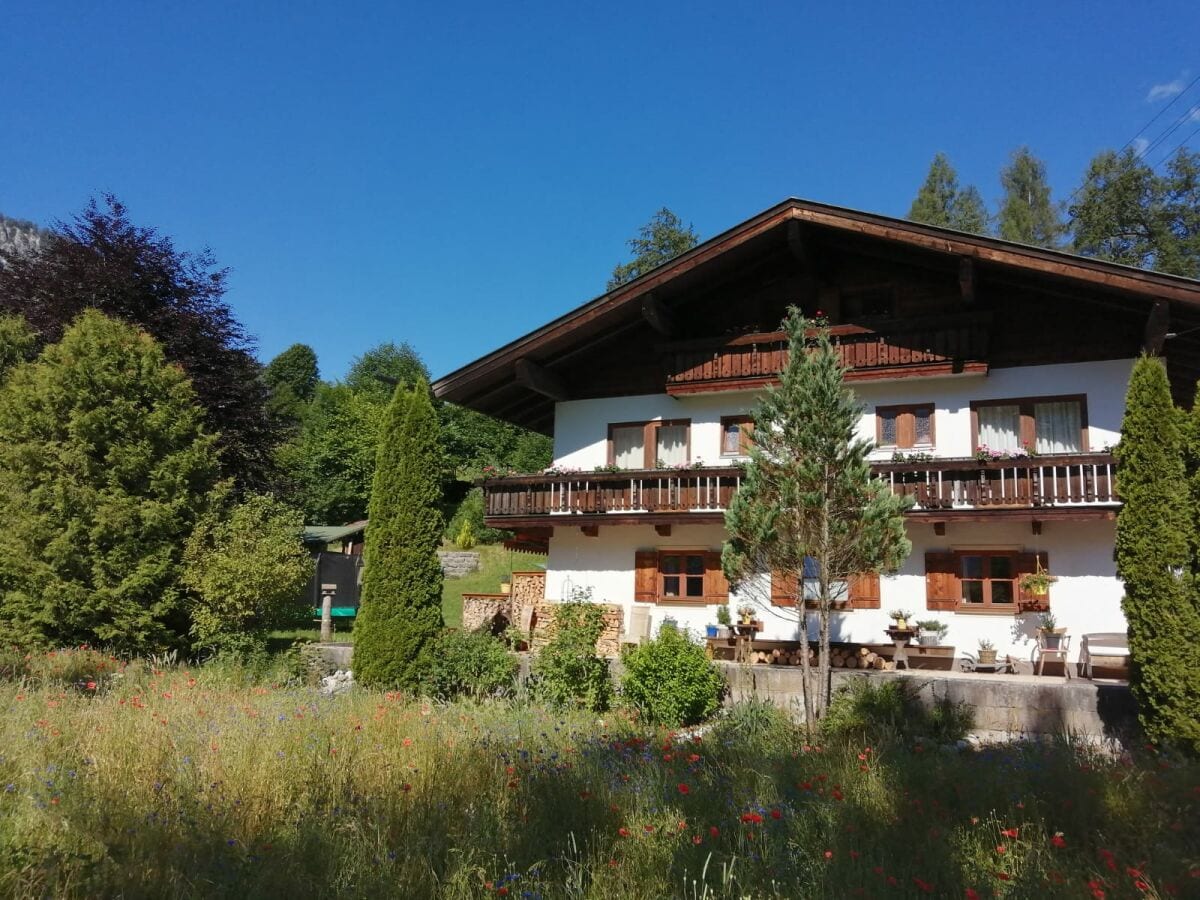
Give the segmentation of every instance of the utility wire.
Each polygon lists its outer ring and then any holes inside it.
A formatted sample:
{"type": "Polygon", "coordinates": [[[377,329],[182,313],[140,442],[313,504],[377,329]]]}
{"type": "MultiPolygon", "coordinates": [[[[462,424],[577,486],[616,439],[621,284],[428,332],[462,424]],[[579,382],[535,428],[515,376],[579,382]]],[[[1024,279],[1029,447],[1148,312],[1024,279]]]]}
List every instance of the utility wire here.
{"type": "Polygon", "coordinates": [[[1177,145],[1158,162],[1153,168],[1166,164],[1180,150],[1191,141],[1191,139],[1200,133],[1200,125],[1199,125],[1190,133],[1177,145]]]}
{"type": "Polygon", "coordinates": [[[1199,75],[1191,82],[1144,125],[1121,147],[1118,153],[1122,152],[1136,141],[1146,130],[1194,87],[1198,83],[1200,83],[1200,75],[1199,75]]]}
{"type": "Polygon", "coordinates": [[[1159,135],[1141,154],[1141,158],[1145,159],[1179,128],[1189,121],[1194,121],[1193,117],[1200,113],[1200,104],[1190,106],[1177,118],[1172,126],[1159,135]]]}

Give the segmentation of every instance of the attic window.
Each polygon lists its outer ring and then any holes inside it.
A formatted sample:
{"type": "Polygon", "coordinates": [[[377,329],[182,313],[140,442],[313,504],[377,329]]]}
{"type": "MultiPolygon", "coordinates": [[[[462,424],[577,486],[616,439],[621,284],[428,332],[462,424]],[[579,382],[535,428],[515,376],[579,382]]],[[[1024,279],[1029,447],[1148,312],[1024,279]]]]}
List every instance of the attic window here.
{"type": "Polygon", "coordinates": [[[840,305],[842,321],[854,319],[892,316],[895,310],[895,291],[890,285],[880,286],[843,292],[840,305]]]}

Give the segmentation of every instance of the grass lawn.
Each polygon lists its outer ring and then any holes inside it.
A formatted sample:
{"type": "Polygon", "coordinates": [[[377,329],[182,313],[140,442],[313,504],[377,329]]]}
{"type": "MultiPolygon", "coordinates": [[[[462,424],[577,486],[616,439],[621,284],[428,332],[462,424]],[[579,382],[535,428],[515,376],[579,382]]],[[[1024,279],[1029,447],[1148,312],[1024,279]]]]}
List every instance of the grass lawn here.
{"type": "MultiPolygon", "coordinates": [[[[462,620],[462,592],[499,593],[501,579],[515,571],[534,571],[544,566],[547,559],[545,555],[508,551],[501,545],[480,545],[475,548],[480,554],[480,571],[458,578],[448,578],[444,580],[442,600],[444,618],[447,626],[459,627],[462,620]]],[[[451,545],[444,549],[454,549],[451,545]]]]}
{"type": "Polygon", "coordinates": [[[756,898],[946,897],[1063,898],[1196,897],[1200,883],[1200,764],[1150,751],[1110,757],[1071,744],[1002,746],[979,753],[878,740],[809,746],[788,724],[752,708],[694,738],[640,725],[624,714],[554,713],[523,702],[437,705],[361,689],[330,699],[306,688],[251,681],[230,667],[152,669],[137,663],[75,682],[85,668],[67,661],[57,684],[0,683],[0,897],[303,897],[756,898]]]}

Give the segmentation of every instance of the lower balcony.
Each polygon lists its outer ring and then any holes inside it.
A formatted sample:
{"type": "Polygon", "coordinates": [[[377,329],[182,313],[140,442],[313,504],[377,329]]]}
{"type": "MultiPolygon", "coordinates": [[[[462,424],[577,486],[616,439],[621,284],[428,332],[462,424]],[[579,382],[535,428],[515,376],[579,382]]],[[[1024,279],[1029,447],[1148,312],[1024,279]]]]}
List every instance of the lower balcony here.
{"type": "MultiPolygon", "coordinates": [[[[913,498],[909,517],[937,521],[1006,518],[1032,519],[1113,517],[1120,503],[1116,490],[1115,459],[1108,453],[1039,456],[981,462],[973,458],[939,459],[917,462],[874,463],[871,470],[896,494],[913,498]]],[[[597,526],[601,524],[698,524],[723,521],[723,514],[740,485],[743,470],[736,466],[659,470],[578,472],[552,469],[542,474],[504,477],[483,481],[488,526],[512,528],[563,525],[597,526]]]]}

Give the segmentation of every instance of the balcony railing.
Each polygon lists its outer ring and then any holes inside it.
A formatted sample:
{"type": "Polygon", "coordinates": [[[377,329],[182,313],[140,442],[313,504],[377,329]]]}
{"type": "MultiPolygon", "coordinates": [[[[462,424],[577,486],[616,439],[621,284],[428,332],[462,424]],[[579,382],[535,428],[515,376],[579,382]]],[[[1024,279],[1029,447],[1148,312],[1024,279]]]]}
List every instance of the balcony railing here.
{"type": "MultiPolygon", "coordinates": [[[[894,493],[913,498],[913,511],[938,511],[1103,506],[1117,505],[1114,457],[1107,453],[1087,453],[980,462],[972,458],[938,459],[921,462],[890,462],[873,464],[872,470],[894,493]]],[[[578,473],[564,472],[490,479],[484,482],[487,518],[494,519],[583,515],[724,512],[743,478],[740,466],[692,469],[578,473]]]]}
{"type": "MultiPolygon", "coordinates": [[[[983,312],[945,316],[937,320],[900,320],[879,323],[877,329],[850,324],[832,326],[830,336],[850,379],[906,376],[961,371],[986,371],[988,352],[988,317],[983,312]]],[[[783,332],[750,334],[719,341],[706,340],[674,343],[664,346],[668,393],[716,390],[739,384],[753,385],[773,380],[788,362],[788,339],[783,332]]]]}

